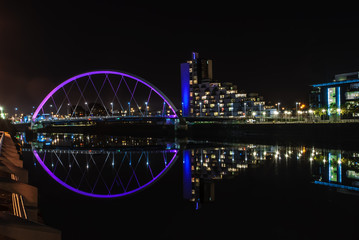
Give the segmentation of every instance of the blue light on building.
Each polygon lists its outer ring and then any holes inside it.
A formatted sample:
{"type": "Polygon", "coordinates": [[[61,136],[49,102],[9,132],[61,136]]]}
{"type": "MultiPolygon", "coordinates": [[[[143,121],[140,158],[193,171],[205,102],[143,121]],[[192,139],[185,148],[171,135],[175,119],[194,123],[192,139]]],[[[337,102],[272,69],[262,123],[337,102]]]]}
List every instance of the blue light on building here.
{"type": "Polygon", "coordinates": [[[190,115],[190,74],[189,70],[190,66],[189,63],[182,63],[181,66],[181,85],[182,105],[182,116],[186,117],[190,115]]]}
{"type": "Polygon", "coordinates": [[[332,82],[311,85],[312,89],[310,95],[310,104],[309,104],[311,108],[326,108],[328,115],[341,115],[340,108],[347,104],[355,104],[359,99],[359,72],[352,72],[354,73],[337,74],[332,82]],[[334,114],[334,109],[337,108],[337,113],[334,114]]]}
{"type": "Polygon", "coordinates": [[[191,163],[191,154],[190,150],[184,150],[183,153],[183,197],[186,199],[191,199],[192,195],[192,182],[191,163]]]}

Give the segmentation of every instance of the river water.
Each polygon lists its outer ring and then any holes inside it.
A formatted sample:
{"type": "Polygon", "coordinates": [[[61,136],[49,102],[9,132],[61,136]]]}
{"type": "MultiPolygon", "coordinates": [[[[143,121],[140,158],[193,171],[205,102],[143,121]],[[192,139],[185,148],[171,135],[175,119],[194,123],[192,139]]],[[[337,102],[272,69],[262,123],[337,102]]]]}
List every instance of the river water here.
{"type": "Polygon", "coordinates": [[[58,134],[38,135],[37,141],[27,142],[23,134],[18,134],[18,138],[23,144],[24,165],[29,171],[29,183],[39,188],[39,215],[44,223],[62,231],[62,239],[109,239],[122,238],[141,239],[145,238],[168,239],[339,239],[358,239],[359,193],[359,151],[320,148],[310,145],[291,145],[285,146],[242,143],[230,143],[201,141],[110,136],[100,136],[76,134],[58,134]]]}

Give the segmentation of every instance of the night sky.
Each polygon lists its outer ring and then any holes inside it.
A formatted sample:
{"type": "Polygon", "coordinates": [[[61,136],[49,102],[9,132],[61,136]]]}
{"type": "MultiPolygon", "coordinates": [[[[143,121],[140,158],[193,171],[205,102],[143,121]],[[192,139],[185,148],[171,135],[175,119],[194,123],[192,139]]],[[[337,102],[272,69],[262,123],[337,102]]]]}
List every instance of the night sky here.
{"type": "Polygon", "coordinates": [[[114,69],[126,71],[147,79],[163,91],[176,105],[180,107],[180,64],[190,58],[192,50],[199,52],[201,57],[213,60],[214,78],[219,81],[229,81],[238,85],[239,89],[248,92],[257,92],[264,96],[266,101],[280,102],[284,105],[295,106],[295,101],[308,102],[309,84],[332,81],[334,74],[355,71],[359,71],[359,18],[354,4],[343,9],[320,6],[315,9],[297,4],[259,7],[259,3],[243,6],[222,4],[217,2],[196,3],[176,1],[166,5],[151,2],[146,4],[123,3],[125,1],[85,1],[81,3],[72,1],[0,1],[0,104],[12,115],[14,107],[30,112],[31,106],[37,106],[48,93],[61,82],[75,75],[89,71],[103,69],[114,69]]]}

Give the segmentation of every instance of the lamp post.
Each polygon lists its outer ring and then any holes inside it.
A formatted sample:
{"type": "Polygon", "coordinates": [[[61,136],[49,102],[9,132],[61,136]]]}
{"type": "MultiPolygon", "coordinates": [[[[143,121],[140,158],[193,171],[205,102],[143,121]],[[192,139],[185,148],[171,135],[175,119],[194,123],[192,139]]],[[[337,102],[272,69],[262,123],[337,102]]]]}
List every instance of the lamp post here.
{"type": "Polygon", "coordinates": [[[128,102],[128,116],[130,116],[130,102],[128,102]]]}
{"type": "Polygon", "coordinates": [[[110,103],[111,107],[111,113],[113,117],[113,102],[110,103]]]}
{"type": "Polygon", "coordinates": [[[300,104],[300,102],[296,102],[296,110],[297,120],[299,121],[298,107],[300,104]]]}
{"type": "MultiPolygon", "coordinates": [[[[88,103],[86,101],[85,104],[86,105],[85,112],[85,117],[87,117],[86,107],[88,110],[89,108],[88,107],[88,103]]],[[[89,117],[91,114],[91,110],[89,113],[89,117]]]]}
{"type": "Polygon", "coordinates": [[[1,119],[5,119],[3,111],[3,107],[1,105],[0,108],[0,117],[1,119]]]}
{"type": "Polygon", "coordinates": [[[163,105],[162,116],[165,116],[166,114],[166,102],[163,102],[163,105]]]}
{"type": "Polygon", "coordinates": [[[220,116],[220,103],[217,103],[218,111],[218,116],[220,116]]]}
{"type": "Polygon", "coordinates": [[[145,105],[145,116],[147,116],[147,114],[148,102],[146,100],[145,105]]]}
{"type": "Polygon", "coordinates": [[[314,111],[311,109],[309,109],[308,112],[309,113],[309,117],[310,121],[311,121],[315,120],[313,119],[313,115],[314,111]]]}
{"type": "Polygon", "coordinates": [[[261,121],[265,121],[266,112],[264,110],[262,114],[263,116],[263,120],[261,121]]]}
{"type": "Polygon", "coordinates": [[[246,118],[246,102],[244,102],[244,115],[246,118]]]}
{"type": "Polygon", "coordinates": [[[202,102],[199,103],[200,107],[200,116],[202,116],[202,102]]]}

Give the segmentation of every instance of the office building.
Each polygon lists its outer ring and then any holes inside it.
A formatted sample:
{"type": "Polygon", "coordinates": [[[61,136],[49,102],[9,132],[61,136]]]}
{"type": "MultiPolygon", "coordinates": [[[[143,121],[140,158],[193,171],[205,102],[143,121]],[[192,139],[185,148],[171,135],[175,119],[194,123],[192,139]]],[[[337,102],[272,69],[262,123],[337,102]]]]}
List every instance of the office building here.
{"type": "Polygon", "coordinates": [[[349,109],[359,106],[359,72],[350,72],[352,73],[337,74],[332,82],[311,85],[312,88],[310,94],[310,108],[321,108],[326,110],[328,115],[335,114],[333,113],[340,114],[342,108],[349,109]]]}

